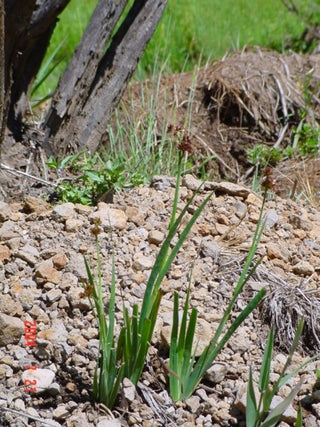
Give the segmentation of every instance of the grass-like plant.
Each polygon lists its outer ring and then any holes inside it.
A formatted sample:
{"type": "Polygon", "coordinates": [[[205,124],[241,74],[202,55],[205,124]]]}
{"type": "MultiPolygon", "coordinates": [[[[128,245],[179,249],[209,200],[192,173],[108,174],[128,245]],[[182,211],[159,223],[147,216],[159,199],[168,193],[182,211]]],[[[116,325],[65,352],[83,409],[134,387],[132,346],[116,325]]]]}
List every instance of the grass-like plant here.
{"type": "MultiPolygon", "coordinates": [[[[208,195],[196,210],[184,229],[182,229],[176,243],[171,247],[174,238],[196,194],[195,192],[176,219],[179,196],[179,191],[184,155],[184,151],[179,151],[178,172],[172,211],[169,227],[168,234],[159,251],[147,282],[141,309],[137,303],[132,308],[132,312],[123,306],[123,323],[117,342],[115,338],[115,283],[114,258],[113,260],[112,275],[108,313],[108,323],[105,316],[102,294],[102,275],[98,239],[99,227],[95,226],[92,231],[95,235],[98,265],[97,279],[92,273],[89,263],[85,260],[88,278],[88,282],[85,286],[85,294],[90,297],[99,328],[99,356],[94,379],[94,395],[96,399],[111,408],[115,401],[122,379],[127,376],[135,385],[140,378],[145,362],[155,325],[162,295],[160,286],[174,259],[194,224],[210,199],[212,192],[208,195]]],[[[188,145],[182,141],[179,147],[183,150],[188,150],[188,145]]]]}
{"type": "Polygon", "coordinates": [[[116,399],[123,376],[124,368],[123,364],[119,363],[119,359],[118,348],[115,342],[115,292],[116,284],[115,269],[114,254],[112,254],[112,272],[108,313],[108,323],[106,319],[105,306],[103,301],[102,286],[102,277],[100,251],[98,239],[99,229],[99,224],[95,224],[92,231],[95,236],[96,242],[97,264],[98,271],[95,278],[87,261],[85,258],[85,263],[88,279],[88,283],[85,284],[85,289],[84,296],[89,296],[93,311],[99,324],[99,355],[94,375],[93,386],[93,393],[96,400],[104,403],[107,407],[112,408],[116,399]]]}
{"type": "MultiPolygon", "coordinates": [[[[281,419],[282,415],[288,407],[298,392],[302,384],[301,382],[296,385],[284,400],[271,410],[271,404],[273,399],[281,387],[295,375],[305,366],[320,356],[318,354],[309,359],[291,372],[286,372],[291,363],[293,355],[298,346],[301,335],[303,331],[304,321],[300,319],[295,335],[287,360],[277,380],[271,387],[270,382],[271,365],[274,342],[274,331],[271,327],[266,346],[260,371],[258,387],[259,395],[256,394],[253,381],[252,370],[250,367],[247,395],[246,418],[246,427],[274,427],[281,419]]],[[[300,408],[297,419],[296,426],[302,426],[302,415],[300,408]]]]}
{"type": "Polygon", "coordinates": [[[195,357],[195,350],[192,351],[197,319],[197,310],[193,308],[188,322],[187,317],[189,305],[189,296],[190,290],[188,289],[184,306],[181,323],[179,326],[179,301],[178,294],[175,293],[174,298],[173,324],[172,329],[170,347],[170,370],[169,375],[170,393],[174,401],[182,400],[189,397],[197,387],[204,375],[223,348],[239,326],[257,306],[265,294],[265,289],[261,289],[253,298],[237,317],[233,321],[225,333],[224,331],[236,301],[244,286],[259,264],[261,260],[256,263],[252,266],[253,259],[262,235],[264,229],[263,212],[267,192],[266,188],[258,222],[247,258],[232,297],[215,333],[210,343],[203,351],[198,360],[195,357]]]}

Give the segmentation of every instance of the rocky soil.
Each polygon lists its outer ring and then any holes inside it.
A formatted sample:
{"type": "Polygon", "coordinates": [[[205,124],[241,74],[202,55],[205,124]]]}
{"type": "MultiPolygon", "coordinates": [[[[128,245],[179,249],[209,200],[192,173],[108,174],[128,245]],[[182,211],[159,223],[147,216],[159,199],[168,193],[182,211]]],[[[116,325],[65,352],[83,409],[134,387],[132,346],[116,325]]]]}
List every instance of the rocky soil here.
{"type": "MultiPolygon", "coordinates": [[[[229,301],[244,262],[257,222],[262,198],[245,187],[230,183],[206,184],[202,193],[196,196],[195,205],[199,204],[211,188],[215,190],[213,197],[193,229],[162,285],[164,294],[158,323],[145,369],[136,391],[129,381],[124,382],[121,394],[112,413],[92,400],[92,381],[98,349],[98,328],[82,284],[86,276],[83,255],[95,266],[95,244],[90,230],[96,217],[100,219],[104,230],[99,238],[103,263],[104,289],[107,304],[111,271],[111,249],[115,252],[117,280],[117,319],[121,319],[123,303],[129,307],[142,299],[146,281],[158,250],[166,234],[173,200],[174,180],[156,176],[151,187],[144,186],[116,195],[113,204],[101,203],[95,208],[68,203],[52,206],[38,198],[26,196],[23,202],[0,203],[0,353],[0,425],[7,426],[163,426],[221,426],[244,425],[243,406],[250,365],[257,380],[270,322],[277,322],[277,342],[272,365],[272,381],[276,380],[286,360],[286,351],[299,315],[305,317],[307,326],[300,352],[294,356],[293,365],[296,366],[319,349],[318,322],[320,256],[320,212],[316,207],[271,195],[266,208],[266,227],[258,252],[264,256],[262,263],[247,284],[234,313],[234,317],[261,287],[267,287],[267,297],[262,306],[247,319],[232,338],[192,397],[181,403],[173,404],[168,394],[166,363],[168,356],[168,337],[172,320],[173,290],[184,298],[192,268],[191,304],[199,310],[199,325],[197,333],[200,348],[208,343],[229,301]],[[25,322],[35,322],[37,330],[36,346],[29,345],[33,338],[25,336],[25,322]],[[35,377],[37,382],[34,392],[25,392],[24,381],[35,377]],[[25,368],[36,365],[37,369],[32,371],[25,368]]],[[[293,425],[299,401],[303,404],[304,426],[314,427],[320,424],[320,392],[315,389],[315,369],[320,367],[315,361],[281,389],[278,399],[283,399],[301,379],[302,387],[292,407],[286,412],[282,426],[293,425]]],[[[181,191],[180,209],[198,184],[192,176],[185,176],[181,191]]]]}

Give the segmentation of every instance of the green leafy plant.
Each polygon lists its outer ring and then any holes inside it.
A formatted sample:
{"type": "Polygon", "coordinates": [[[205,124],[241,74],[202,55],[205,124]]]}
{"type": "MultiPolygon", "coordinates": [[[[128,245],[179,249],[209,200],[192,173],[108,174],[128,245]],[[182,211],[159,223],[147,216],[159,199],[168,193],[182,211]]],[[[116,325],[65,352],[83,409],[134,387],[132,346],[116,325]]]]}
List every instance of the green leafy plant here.
{"type": "Polygon", "coordinates": [[[315,156],[319,152],[320,146],[320,132],[319,128],[310,125],[302,122],[302,125],[298,127],[295,133],[295,137],[297,138],[296,145],[298,149],[299,154],[304,157],[309,156],[315,156]]]}
{"type": "Polygon", "coordinates": [[[188,322],[187,317],[189,305],[189,298],[190,288],[188,290],[184,306],[181,323],[179,326],[179,301],[178,294],[175,293],[174,298],[173,323],[171,336],[170,349],[170,370],[169,374],[170,392],[174,401],[182,400],[189,397],[193,392],[200,382],[204,375],[230,338],[240,325],[257,306],[265,294],[265,289],[260,290],[256,295],[233,321],[225,333],[223,332],[229,319],[237,298],[241,292],[244,286],[261,261],[259,261],[252,267],[252,262],[262,235],[264,228],[264,222],[262,218],[264,205],[266,199],[267,189],[265,193],[262,206],[260,211],[260,215],[251,246],[243,269],[230,301],[222,319],[210,343],[201,354],[197,361],[195,357],[195,350],[192,352],[194,338],[197,319],[197,310],[193,308],[188,322]]]}
{"type": "Polygon", "coordinates": [[[284,155],[283,150],[274,147],[270,147],[266,145],[261,145],[259,144],[247,150],[247,157],[249,162],[254,165],[257,165],[262,168],[268,165],[273,165],[283,159],[284,155]]]}
{"type": "Polygon", "coordinates": [[[61,175],[63,171],[68,172],[71,177],[59,178],[59,184],[56,189],[58,199],[63,202],[67,202],[80,203],[86,205],[91,205],[96,203],[104,193],[138,185],[144,182],[143,176],[134,171],[128,173],[125,162],[119,157],[115,159],[96,153],[92,155],[82,151],[76,154],[68,156],[62,160],[58,161],[51,157],[47,163],[47,166],[55,170],[61,175]]]}
{"type": "MultiPolygon", "coordinates": [[[[250,367],[247,395],[246,422],[246,427],[273,427],[279,422],[284,412],[290,404],[300,389],[302,383],[299,383],[283,401],[271,410],[271,404],[274,397],[282,386],[301,370],[305,366],[315,359],[319,357],[319,355],[310,358],[290,373],[286,372],[291,363],[293,355],[297,348],[303,330],[304,322],[300,320],[287,360],[282,370],[278,379],[273,386],[270,386],[270,379],[272,355],[274,342],[274,331],[272,327],[268,337],[260,372],[258,387],[258,393],[256,393],[253,381],[252,370],[250,367]]],[[[297,420],[296,426],[302,425],[302,415],[300,410],[297,420]]]]}
{"type": "Polygon", "coordinates": [[[259,144],[251,148],[247,149],[247,159],[254,166],[253,189],[256,190],[259,185],[261,168],[262,169],[267,166],[274,166],[282,160],[297,157],[311,157],[318,154],[320,147],[320,128],[316,125],[313,126],[305,122],[305,119],[303,118],[293,133],[293,139],[292,144],[284,148],[270,147],[265,145],[259,144]]]}
{"type": "Polygon", "coordinates": [[[168,234],[161,247],[147,282],[141,309],[137,303],[132,308],[132,313],[124,305],[123,310],[123,324],[117,342],[115,342],[114,331],[115,282],[114,263],[113,259],[113,268],[108,315],[108,323],[105,318],[102,297],[102,278],[98,239],[99,230],[95,226],[93,231],[96,236],[98,267],[98,276],[96,280],[86,259],[85,262],[88,278],[88,283],[85,287],[85,293],[93,300],[92,304],[99,327],[99,359],[94,381],[94,394],[96,399],[111,408],[114,402],[123,378],[127,377],[136,385],[142,373],[153,332],[162,295],[160,286],[173,261],[195,222],[210,199],[212,192],[208,195],[196,210],[184,229],[182,229],[176,242],[171,249],[172,242],[196,194],[194,194],[176,218],[178,206],[180,181],[183,164],[184,153],[179,151],[178,172],[172,211],[168,234]]]}

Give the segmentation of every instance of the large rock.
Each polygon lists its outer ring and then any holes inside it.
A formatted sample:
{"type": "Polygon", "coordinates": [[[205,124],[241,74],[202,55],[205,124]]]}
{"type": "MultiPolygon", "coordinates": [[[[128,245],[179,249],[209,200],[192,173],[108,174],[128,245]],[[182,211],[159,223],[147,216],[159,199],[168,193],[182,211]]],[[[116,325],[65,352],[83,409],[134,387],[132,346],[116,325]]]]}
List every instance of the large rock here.
{"type": "Polygon", "coordinates": [[[0,313],[0,347],[5,346],[9,344],[17,344],[20,340],[20,339],[24,332],[24,326],[23,322],[19,319],[15,317],[0,313]]]}
{"type": "Polygon", "coordinates": [[[25,370],[22,375],[22,381],[26,384],[25,381],[31,381],[35,385],[26,385],[26,389],[27,388],[34,388],[34,393],[38,394],[46,391],[46,390],[50,391],[50,387],[53,382],[55,375],[55,373],[49,369],[42,369],[38,368],[34,370],[32,369],[25,370]]]}
{"type": "Polygon", "coordinates": [[[120,230],[125,229],[127,222],[127,216],[123,210],[112,208],[107,204],[101,201],[98,205],[98,210],[90,215],[90,220],[93,222],[99,221],[104,229],[107,230],[114,228],[120,230]]]}
{"type": "Polygon", "coordinates": [[[62,273],[55,268],[54,269],[52,260],[45,260],[39,264],[36,270],[36,277],[37,283],[51,282],[52,283],[57,284],[61,281],[62,273]]]}

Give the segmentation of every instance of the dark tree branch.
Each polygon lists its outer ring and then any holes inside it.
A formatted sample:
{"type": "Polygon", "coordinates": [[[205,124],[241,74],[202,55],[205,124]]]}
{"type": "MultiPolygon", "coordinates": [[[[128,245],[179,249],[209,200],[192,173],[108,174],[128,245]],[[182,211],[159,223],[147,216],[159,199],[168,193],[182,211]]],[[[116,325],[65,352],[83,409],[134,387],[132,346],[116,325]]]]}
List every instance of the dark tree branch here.
{"type": "MultiPolygon", "coordinates": [[[[142,54],[160,19],[168,0],[136,0],[104,53],[106,43],[111,35],[114,25],[108,24],[105,20],[106,15],[101,13],[94,13],[86,34],[77,49],[65,76],[61,79],[45,124],[47,141],[52,151],[55,156],[63,156],[68,151],[76,151],[85,148],[94,152],[98,146],[106,130],[113,111],[120,99],[128,81],[132,75],[142,54]]],[[[111,10],[109,1],[109,20],[119,18],[110,14],[111,10]]],[[[107,12],[102,5],[106,1],[100,0],[98,7],[107,12]]],[[[120,0],[117,5],[122,4],[120,0]]]]}
{"type": "Polygon", "coordinates": [[[9,110],[8,125],[17,140],[21,139],[22,123],[22,118],[25,112],[27,97],[31,84],[39,69],[47,48],[48,44],[57,21],[57,17],[68,3],[70,0],[33,0],[6,0],[6,62],[7,66],[6,85],[6,89],[11,95],[9,110]]]}
{"type": "Polygon", "coordinates": [[[4,18],[4,0],[0,0],[0,149],[2,144],[5,130],[5,122],[6,124],[5,117],[6,115],[4,114],[5,110],[4,101],[5,103],[5,81],[4,83],[5,75],[5,63],[4,40],[5,35],[4,18]]]}

